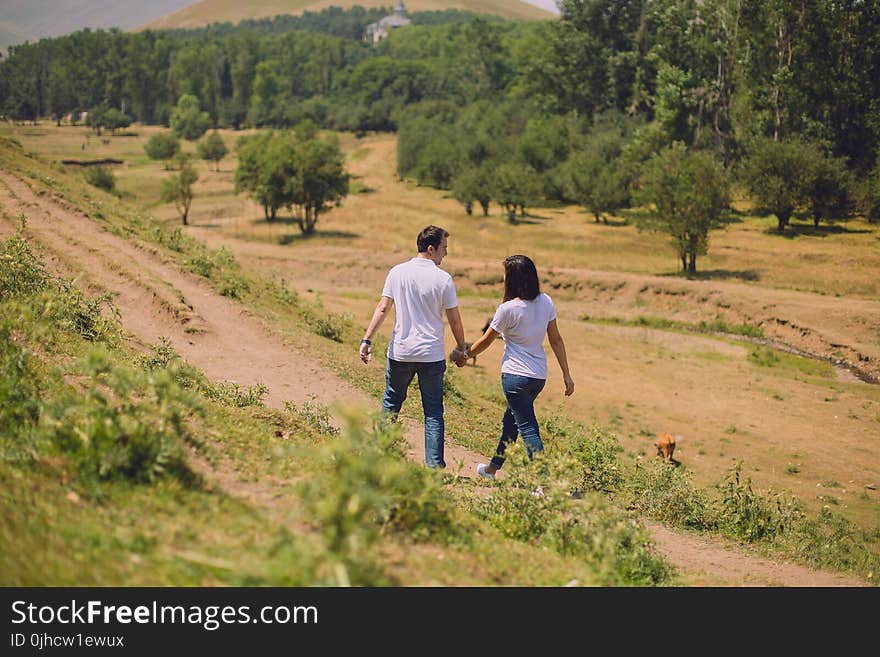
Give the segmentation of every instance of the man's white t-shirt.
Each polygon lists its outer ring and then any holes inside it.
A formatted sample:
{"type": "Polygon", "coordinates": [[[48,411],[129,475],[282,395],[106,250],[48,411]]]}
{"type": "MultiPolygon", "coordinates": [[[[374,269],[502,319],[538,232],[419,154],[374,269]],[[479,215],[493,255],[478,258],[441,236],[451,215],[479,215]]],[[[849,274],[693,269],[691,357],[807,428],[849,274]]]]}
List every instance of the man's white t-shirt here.
{"type": "Polygon", "coordinates": [[[395,307],[395,323],[388,349],[388,357],[393,360],[405,362],[433,362],[445,360],[443,312],[459,305],[452,276],[441,269],[430,259],[417,257],[390,269],[381,295],[393,299],[395,307]]]}
{"type": "Polygon", "coordinates": [[[505,343],[501,372],[539,379],[547,379],[547,362],[543,347],[543,342],[549,322],[556,318],[556,309],[550,297],[542,293],[530,301],[515,299],[502,303],[498,308],[490,324],[491,328],[503,336],[505,343]]]}

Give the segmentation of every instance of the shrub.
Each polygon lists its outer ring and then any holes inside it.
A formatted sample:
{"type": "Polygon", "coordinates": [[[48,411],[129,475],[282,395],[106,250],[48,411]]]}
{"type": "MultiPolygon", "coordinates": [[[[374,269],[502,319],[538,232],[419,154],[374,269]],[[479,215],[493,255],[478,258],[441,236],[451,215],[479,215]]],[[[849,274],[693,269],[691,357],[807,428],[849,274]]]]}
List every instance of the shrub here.
{"type": "Polygon", "coordinates": [[[771,348],[758,347],[751,350],[747,358],[751,362],[762,367],[777,367],[781,362],[779,355],[771,348]]]}
{"type": "Polygon", "coordinates": [[[633,518],[610,504],[600,494],[590,493],[581,499],[572,499],[570,493],[578,487],[576,460],[560,451],[547,451],[532,462],[528,461],[523,447],[518,442],[507,450],[506,477],[498,483],[491,496],[475,499],[473,506],[475,513],[510,538],[544,546],[562,555],[576,556],[587,561],[595,572],[600,585],[654,585],[664,582],[669,576],[669,568],[651,553],[648,537],[633,518]]]}
{"type": "Polygon", "coordinates": [[[319,403],[312,399],[305,402],[299,407],[294,403],[287,400],[284,404],[286,410],[299,416],[309,424],[325,435],[334,436],[339,434],[339,429],[332,424],[331,417],[329,410],[325,405],[319,403]]]}
{"type": "Polygon", "coordinates": [[[592,427],[589,436],[579,436],[573,449],[573,453],[578,463],[580,474],[580,479],[577,490],[584,491],[590,490],[604,492],[615,492],[624,483],[617,456],[621,448],[615,436],[604,433],[596,427],[592,427]]]}
{"type": "Polygon", "coordinates": [[[43,425],[53,444],[74,458],[83,478],[102,480],[124,480],[136,483],[150,483],[160,478],[174,477],[186,485],[193,485],[197,480],[186,464],[181,442],[189,437],[183,422],[189,407],[182,401],[180,390],[167,372],[159,372],[142,380],[112,365],[106,351],[94,350],[88,356],[83,367],[92,380],[86,396],[71,395],[57,402],[47,410],[43,425]]]}
{"type": "Polygon", "coordinates": [[[712,509],[711,501],[706,494],[696,488],[690,475],[679,468],[672,467],[658,460],[651,460],[650,462],[637,464],[630,474],[624,494],[628,505],[643,514],[665,523],[693,529],[707,530],[715,528],[717,522],[712,509]]]}
{"type": "Polygon", "coordinates": [[[16,449],[21,446],[18,440],[11,440],[26,432],[35,425],[40,416],[41,408],[38,402],[42,395],[31,356],[13,341],[12,326],[5,322],[0,327],[0,398],[3,402],[0,406],[0,435],[10,440],[10,447],[16,449]]]}
{"type": "Polygon", "coordinates": [[[29,245],[22,235],[22,230],[25,224],[24,215],[21,216],[22,228],[0,245],[0,302],[37,293],[48,288],[52,279],[41,260],[34,254],[29,245]]]}
{"type": "Polygon", "coordinates": [[[880,542],[880,529],[866,530],[857,527],[844,517],[830,509],[825,508],[820,511],[815,518],[809,519],[801,515],[793,521],[786,531],[774,537],[774,544],[788,552],[794,554],[802,561],[814,567],[825,567],[829,566],[858,573],[871,579],[876,583],[880,569],[880,554],[877,549],[880,542]]]}
{"type": "Polygon", "coordinates": [[[216,288],[221,295],[239,299],[250,289],[249,283],[239,272],[238,266],[231,252],[225,246],[212,253],[200,245],[196,254],[188,259],[186,264],[189,270],[202,276],[216,281],[216,288]]]}
{"type": "Polygon", "coordinates": [[[303,504],[308,516],[322,534],[325,545],[345,577],[338,578],[356,585],[378,585],[389,583],[372,549],[384,532],[403,533],[418,541],[430,539],[435,542],[459,537],[453,518],[453,507],[443,494],[440,480],[433,472],[406,461],[404,457],[403,439],[399,424],[375,422],[371,430],[365,430],[350,416],[346,431],[326,443],[319,451],[319,455],[329,472],[313,478],[301,486],[303,504]]]}
{"type": "Polygon", "coordinates": [[[236,407],[263,406],[263,398],[269,390],[264,384],[260,383],[251,386],[243,387],[236,383],[230,382],[211,383],[206,382],[201,385],[201,391],[206,397],[223,405],[236,407]]]}
{"type": "Polygon", "coordinates": [[[165,162],[165,168],[168,169],[168,164],[180,151],[180,143],[176,136],[170,132],[162,132],[154,135],[150,138],[144,147],[146,153],[149,158],[155,160],[161,160],[165,162]]]}
{"type": "Polygon", "coordinates": [[[85,173],[85,178],[88,183],[96,187],[104,190],[108,192],[115,192],[115,177],[111,171],[104,167],[99,166],[88,168],[85,173]]]}
{"type": "Polygon", "coordinates": [[[742,462],[739,462],[728,474],[719,486],[721,495],[719,519],[723,529],[729,534],[741,540],[752,542],[773,536],[785,527],[785,518],[774,512],[773,506],[763,497],[753,492],[750,478],[741,478],[742,462]]]}

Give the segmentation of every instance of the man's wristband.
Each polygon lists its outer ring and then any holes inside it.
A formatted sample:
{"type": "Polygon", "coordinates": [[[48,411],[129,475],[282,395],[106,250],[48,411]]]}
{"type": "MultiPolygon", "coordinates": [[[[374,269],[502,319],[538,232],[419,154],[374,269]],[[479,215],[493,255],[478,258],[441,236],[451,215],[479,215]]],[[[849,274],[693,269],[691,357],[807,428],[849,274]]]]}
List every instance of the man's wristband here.
{"type": "Polygon", "coordinates": [[[367,339],[363,339],[359,342],[362,344],[370,345],[371,347],[371,340],[367,339]]]}

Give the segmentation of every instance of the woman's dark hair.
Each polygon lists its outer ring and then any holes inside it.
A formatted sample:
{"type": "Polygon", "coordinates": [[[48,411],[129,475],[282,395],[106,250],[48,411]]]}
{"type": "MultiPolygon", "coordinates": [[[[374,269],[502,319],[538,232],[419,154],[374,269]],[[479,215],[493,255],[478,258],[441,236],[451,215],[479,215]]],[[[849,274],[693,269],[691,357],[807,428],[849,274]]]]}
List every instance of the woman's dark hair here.
{"type": "Polygon", "coordinates": [[[513,255],[506,258],[504,262],[505,272],[505,279],[504,302],[515,298],[530,301],[536,298],[540,293],[540,288],[538,276],[535,264],[530,258],[524,255],[513,255]]]}
{"type": "Polygon", "coordinates": [[[433,246],[438,249],[444,237],[448,237],[449,233],[445,230],[436,226],[430,225],[421,230],[417,238],[418,253],[426,253],[428,246],[433,246]]]}

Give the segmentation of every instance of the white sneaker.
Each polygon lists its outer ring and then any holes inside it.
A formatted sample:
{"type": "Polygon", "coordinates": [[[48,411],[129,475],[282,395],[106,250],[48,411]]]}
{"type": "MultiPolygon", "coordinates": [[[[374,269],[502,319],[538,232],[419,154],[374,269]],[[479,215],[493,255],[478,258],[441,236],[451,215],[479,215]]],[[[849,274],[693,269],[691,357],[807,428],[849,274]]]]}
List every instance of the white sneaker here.
{"type": "Polygon", "coordinates": [[[544,497],[544,492],[541,486],[538,486],[535,490],[530,493],[532,497],[544,497]]]}
{"type": "Polygon", "coordinates": [[[480,477],[491,479],[495,479],[495,474],[487,472],[488,465],[483,463],[479,463],[477,467],[477,472],[480,477]]]}

